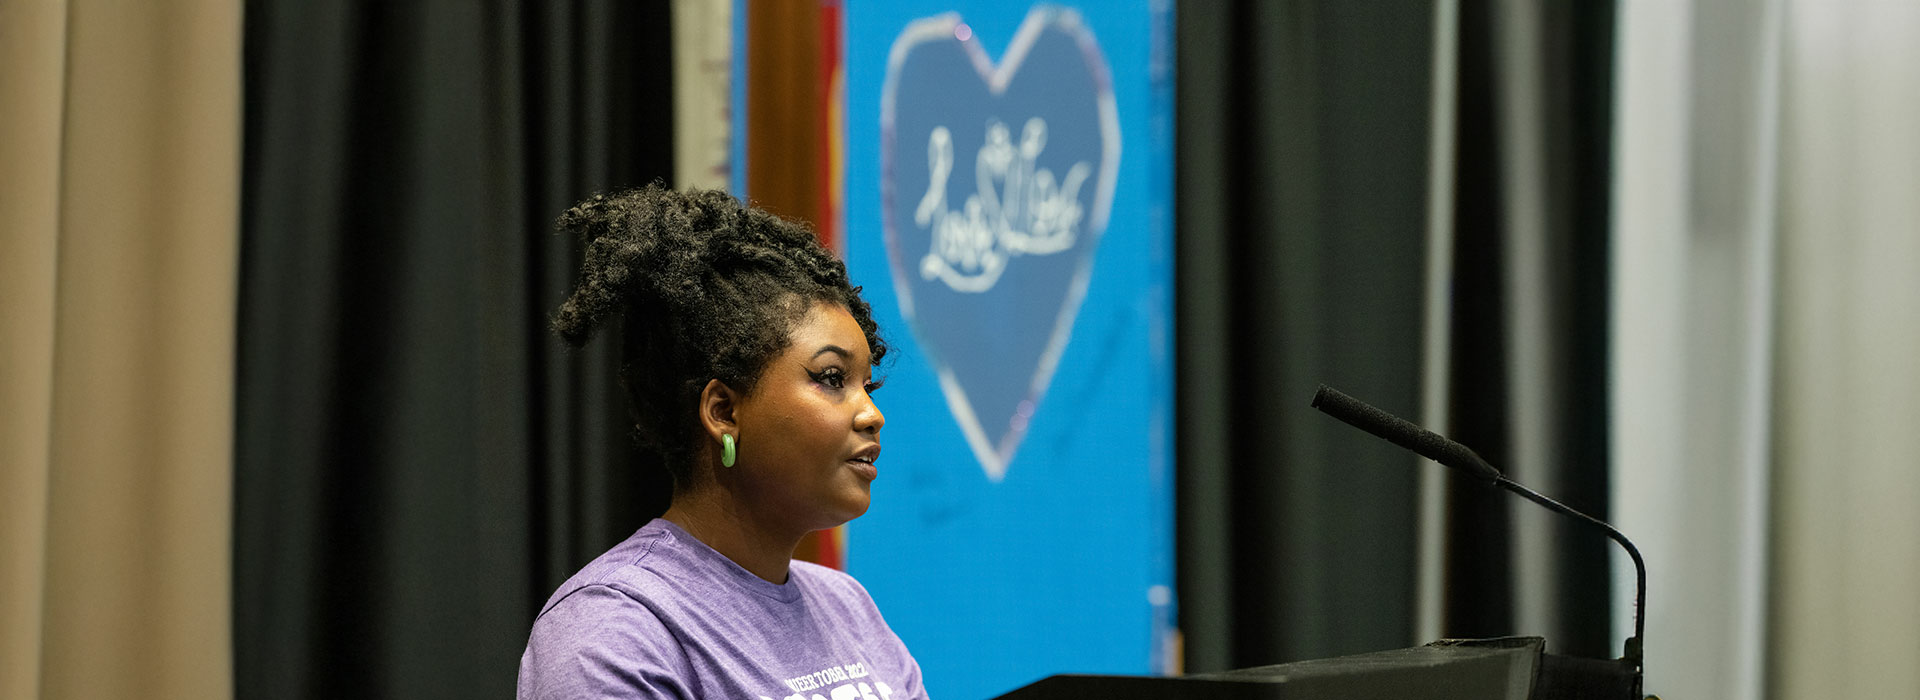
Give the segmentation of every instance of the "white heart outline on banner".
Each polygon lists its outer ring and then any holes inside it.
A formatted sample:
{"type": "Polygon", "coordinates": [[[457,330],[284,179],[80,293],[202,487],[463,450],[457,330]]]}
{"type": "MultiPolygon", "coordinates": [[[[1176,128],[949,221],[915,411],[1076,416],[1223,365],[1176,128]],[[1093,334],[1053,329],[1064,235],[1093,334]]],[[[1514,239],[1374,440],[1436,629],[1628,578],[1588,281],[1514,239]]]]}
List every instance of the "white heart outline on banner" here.
{"type": "MultiPolygon", "coordinates": [[[[992,95],[1002,95],[1041,32],[1050,26],[1069,34],[1077,44],[1093,78],[1102,142],[1102,160],[1087,233],[1089,253],[1079,262],[1051,334],[1038,360],[1025,402],[1037,409],[1067,344],[1090,281],[1093,258],[1108,223],[1117,180],[1121,148],[1119,122],[1109,67],[1099,45],[1077,11],[1043,4],[1030,9],[997,66],[973,36],[960,40],[955,30],[964,24],[959,13],[953,12],[912,21],[896,39],[890,51],[881,101],[882,211],[890,268],[894,272],[892,239],[897,235],[893,214],[895,198],[893,176],[895,99],[899,69],[910,51],[923,43],[958,40],[992,95]]],[[[948,406],[990,481],[1001,482],[1030,422],[1009,430],[997,446],[988,438],[958,379],[943,361],[935,361],[935,369],[948,406]]],[[[891,276],[903,316],[911,325],[916,320],[912,292],[897,273],[891,276]]]]}

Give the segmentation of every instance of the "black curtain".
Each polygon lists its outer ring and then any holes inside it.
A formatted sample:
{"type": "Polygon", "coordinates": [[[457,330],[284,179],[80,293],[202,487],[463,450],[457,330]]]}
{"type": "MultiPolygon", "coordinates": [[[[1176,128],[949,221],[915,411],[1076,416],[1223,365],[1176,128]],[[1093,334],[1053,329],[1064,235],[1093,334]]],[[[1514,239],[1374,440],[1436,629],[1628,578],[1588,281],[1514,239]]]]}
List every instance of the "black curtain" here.
{"type": "Polygon", "coordinates": [[[322,3],[258,0],[246,6],[245,132],[234,553],[236,692],[241,698],[502,697],[512,693],[518,661],[535,609],[564,577],[664,508],[668,490],[661,472],[628,446],[626,409],[615,380],[617,341],[573,352],[544,329],[578,269],[575,243],[551,233],[551,220],[586,193],[671,177],[670,39],[666,3],[486,2],[322,3]]]}
{"type": "MultiPolygon", "coordinates": [[[[1417,419],[1422,402],[1435,9],[1431,3],[1352,3],[1333,0],[1186,2],[1178,7],[1179,591],[1188,671],[1207,671],[1401,647],[1415,640],[1418,469],[1439,469],[1308,408],[1315,386],[1323,382],[1395,413],[1417,419]]],[[[1536,12],[1510,13],[1484,0],[1460,3],[1453,147],[1453,240],[1448,323],[1448,396],[1449,432],[1506,470],[1550,474],[1550,496],[1606,516],[1606,308],[1612,7],[1607,3],[1539,3],[1536,12]],[[1545,348],[1553,463],[1514,470],[1513,354],[1545,348]],[[1541,256],[1509,256],[1512,177],[1503,158],[1523,126],[1543,131],[1541,256]],[[1499,107],[1512,89],[1515,61],[1538,62],[1534,120],[1521,125],[1499,107]],[[1513,322],[1518,294],[1547,308],[1542,329],[1513,322]],[[1502,49],[1539,46],[1536,55],[1502,49]],[[1532,289],[1514,279],[1545,280],[1532,289]],[[1512,41],[1528,32],[1538,43],[1512,41]]],[[[1608,630],[1608,541],[1578,528],[1565,528],[1511,495],[1447,479],[1442,636],[1544,635],[1555,652],[1605,658],[1620,653],[1608,630]],[[1554,528],[1551,580],[1517,581],[1515,527],[1554,528]],[[1544,587],[1554,604],[1544,628],[1519,629],[1514,608],[1520,586],[1544,587]]]]}
{"type": "Polygon", "coordinates": [[[1432,13],[1404,3],[1248,2],[1190,2],[1179,5],[1177,179],[1179,592],[1188,671],[1208,671],[1407,646],[1413,633],[1417,475],[1413,457],[1309,408],[1315,388],[1323,382],[1392,412],[1416,416],[1420,400],[1425,276],[1432,13]]]}
{"type": "MultiPolygon", "coordinates": [[[[1614,8],[1610,2],[1540,2],[1528,13],[1487,0],[1463,0],[1460,5],[1459,82],[1452,297],[1448,433],[1509,474],[1575,508],[1605,519],[1608,505],[1608,354],[1612,76],[1614,8]],[[1528,148],[1538,160],[1539,181],[1518,195],[1509,150],[1528,148]],[[1522,391],[1541,398],[1546,414],[1528,422],[1539,435],[1517,434],[1520,408],[1510,399],[1522,391]],[[1515,197],[1531,196],[1542,215],[1521,232],[1509,214],[1515,197]],[[1531,439],[1550,443],[1532,452],[1547,464],[1521,463],[1519,443],[1531,439]],[[1520,294],[1532,297],[1532,324],[1515,321],[1520,294]],[[1532,353],[1529,386],[1517,386],[1519,355],[1532,353]],[[1522,116],[1511,105],[1514,90],[1535,95],[1522,116]],[[1514,61],[1533,64],[1516,72],[1514,61]]],[[[1505,492],[1463,480],[1449,480],[1443,628],[1448,637],[1483,637],[1516,634],[1546,636],[1551,652],[1594,658],[1616,658],[1622,651],[1607,614],[1611,593],[1609,556],[1615,545],[1598,533],[1505,492]],[[1518,572],[1515,542],[1520,527],[1546,531],[1550,557],[1543,580],[1525,580],[1518,572]],[[1542,619],[1522,620],[1515,603],[1521,586],[1534,586],[1550,601],[1542,619]]]]}

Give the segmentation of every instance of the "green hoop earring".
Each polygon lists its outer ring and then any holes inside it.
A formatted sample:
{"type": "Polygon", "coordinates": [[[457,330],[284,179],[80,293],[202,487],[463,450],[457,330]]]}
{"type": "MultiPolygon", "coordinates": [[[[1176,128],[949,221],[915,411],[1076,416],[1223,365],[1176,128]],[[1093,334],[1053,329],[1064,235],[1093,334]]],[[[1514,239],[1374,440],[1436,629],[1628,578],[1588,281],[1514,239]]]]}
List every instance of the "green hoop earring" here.
{"type": "Polygon", "coordinates": [[[721,463],[723,467],[732,468],[736,461],[736,447],[734,437],[730,434],[723,434],[722,439],[722,446],[721,463]]]}

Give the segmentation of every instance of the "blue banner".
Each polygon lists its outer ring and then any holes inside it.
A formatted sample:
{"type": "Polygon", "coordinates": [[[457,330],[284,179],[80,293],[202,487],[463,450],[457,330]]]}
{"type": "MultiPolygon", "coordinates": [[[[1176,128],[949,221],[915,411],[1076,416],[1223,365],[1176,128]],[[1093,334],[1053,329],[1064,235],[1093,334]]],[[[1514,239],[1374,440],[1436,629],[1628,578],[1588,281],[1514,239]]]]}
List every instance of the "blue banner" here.
{"type": "Polygon", "coordinates": [[[894,349],[879,403],[889,419],[881,437],[886,449],[870,512],[849,526],[847,561],[921,663],[929,690],[938,698],[987,698],[1053,673],[1149,673],[1167,670],[1173,632],[1171,14],[1165,0],[1081,6],[946,2],[849,3],[846,7],[846,258],[894,349]]]}

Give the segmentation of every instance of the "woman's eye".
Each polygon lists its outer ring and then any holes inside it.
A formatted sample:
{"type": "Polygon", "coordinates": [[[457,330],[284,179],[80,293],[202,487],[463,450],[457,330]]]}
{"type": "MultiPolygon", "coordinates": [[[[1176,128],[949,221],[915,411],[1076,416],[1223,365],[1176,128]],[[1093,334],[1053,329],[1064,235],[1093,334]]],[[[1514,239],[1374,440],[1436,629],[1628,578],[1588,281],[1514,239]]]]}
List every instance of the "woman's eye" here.
{"type": "Polygon", "coordinates": [[[864,391],[868,394],[872,394],[880,389],[885,384],[884,380],[877,380],[875,381],[870,381],[864,385],[864,391]]]}
{"type": "Polygon", "coordinates": [[[840,370],[836,368],[831,368],[818,372],[808,371],[814,381],[835,389],[840,389],[844,387],[845,380],[844,373],[840,370]]]}

